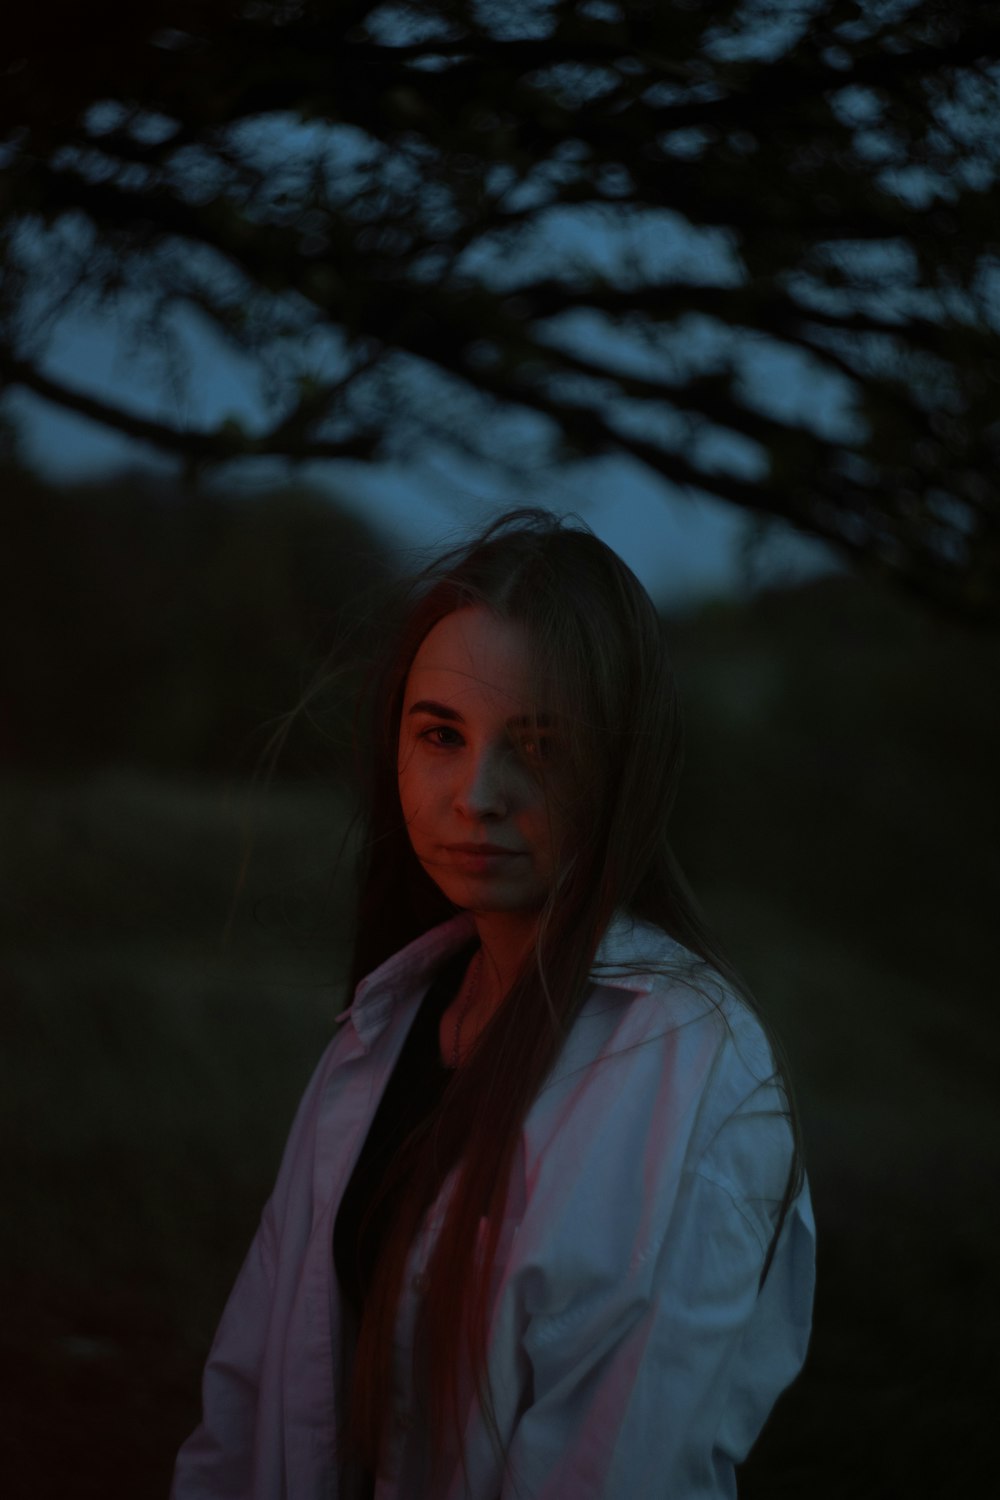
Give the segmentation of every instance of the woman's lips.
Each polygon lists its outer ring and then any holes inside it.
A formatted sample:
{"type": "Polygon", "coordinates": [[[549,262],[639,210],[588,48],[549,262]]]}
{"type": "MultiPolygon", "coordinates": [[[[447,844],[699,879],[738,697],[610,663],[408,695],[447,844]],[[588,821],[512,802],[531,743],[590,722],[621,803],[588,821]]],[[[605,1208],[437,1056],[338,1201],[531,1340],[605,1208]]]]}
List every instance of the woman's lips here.
{"type": "Polygon", "coordinates": [[[479,874],[490,874],[502,872],[515,860],[524,856],[524,851],[515,850],[496,845],[465,843],[444,847],[452,863],[468,873],[479,874]]]}
{"type": "Polygon", "coordinates": [[[484,842],[467,842],[444,846],[451,852],[474,854],[498,854],[513,855],[523,852],[504,846],[495,845],[484,842]]]}

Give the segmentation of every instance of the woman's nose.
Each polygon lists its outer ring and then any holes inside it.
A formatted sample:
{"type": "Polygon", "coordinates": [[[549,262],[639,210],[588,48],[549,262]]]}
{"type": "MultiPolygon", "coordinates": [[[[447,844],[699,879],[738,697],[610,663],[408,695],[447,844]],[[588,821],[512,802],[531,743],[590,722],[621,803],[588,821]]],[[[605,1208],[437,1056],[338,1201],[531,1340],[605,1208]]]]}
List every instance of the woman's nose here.
{"type": "Polygon", "coordinates": [[[501,755],[488,748],[466,761],[466,774],[461,780],[456,793],[456,806],[463,814],[471,819],[504,816],[508,810],[508,795],[501,755]]]}

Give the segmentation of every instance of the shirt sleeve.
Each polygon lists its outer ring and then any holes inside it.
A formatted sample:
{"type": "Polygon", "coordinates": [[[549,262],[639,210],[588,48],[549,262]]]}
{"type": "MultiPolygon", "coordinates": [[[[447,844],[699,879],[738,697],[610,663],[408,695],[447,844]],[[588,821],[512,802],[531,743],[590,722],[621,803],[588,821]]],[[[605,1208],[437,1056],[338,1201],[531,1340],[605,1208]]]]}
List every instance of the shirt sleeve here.
{"type": "Polygon", "coordinates": [[[225,1306],[202,1376],[202,1421],[179,1449],[169,1500],[247,1500],[251,1490],[258,1390],[269,1321],[273,1282],[273,1237],[269,1202],[225,1306]]]}
{"type": "MultiPolygon", "coordinates": [[[[769,1240],[767,1214],[743,1185],[739,1193],[709,1161],[682,1175],[661,1243],[598,1287],[583,1288],[556,1315],[531,1319],[524,1342],[532,1375],[531,1401],[516,1426],[502,1500],[617,1500],[626,1494],[675,1500],[728,1500],[736,1494],[735,1467],[747,1454],[779,1394],[797,1374],[805,1357],[811,1317],[814,1260],[812,1219],[806,1186],[789,1210],[763,1288],[759,1285],[769,1240]]],[[[748,1147],[744,1125],[738,1150],[745,1160],[748,1147]]]]}

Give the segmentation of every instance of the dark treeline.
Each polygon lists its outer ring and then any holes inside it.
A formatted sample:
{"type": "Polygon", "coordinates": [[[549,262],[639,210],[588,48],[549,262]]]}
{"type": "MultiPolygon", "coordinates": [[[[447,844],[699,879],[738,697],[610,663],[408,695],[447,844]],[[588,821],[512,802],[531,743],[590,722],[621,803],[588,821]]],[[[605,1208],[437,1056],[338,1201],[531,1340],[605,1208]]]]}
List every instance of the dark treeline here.
{"type": "MultiPolygon", "coordinates": [[[[4,709],[0,724],[0,759],[13,767],[40,770],[114,763],[206,773],[250,773],[279,716],[291,709],[329,652],[348,668],[363,655],[366,617],[374,610],[387,569],[385,544],[361,521],[320,493],[293,485],[254,497],[193,489],[138,471],[58,487],[11,465],[0,477],[4,507],[3,616],[0,657],[4,709]]],[[[312,742],[318,772],[341,768],[350,746],[350,672],[335,700],[317,705],[312,742]]],[[[305,774],[312,764],[300,754],[301,736],[292,735],[282,760],[284,775],[305,774]]]]}

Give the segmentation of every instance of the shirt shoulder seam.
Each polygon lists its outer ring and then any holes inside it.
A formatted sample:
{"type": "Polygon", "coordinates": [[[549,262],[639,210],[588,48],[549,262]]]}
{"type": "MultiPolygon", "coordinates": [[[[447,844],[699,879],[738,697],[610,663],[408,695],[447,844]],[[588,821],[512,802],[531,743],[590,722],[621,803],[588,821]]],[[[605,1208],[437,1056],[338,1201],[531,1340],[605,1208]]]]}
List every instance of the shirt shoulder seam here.
{"type": "Polygon", "coordinates": [[[768,1244],[754,1218],[746,1209],[744,1200],[745,1196],[723,1175],[704,1162],[691,1169],[693,1175],[709,1183],[724,1193],[741,1218],[751,1231],[763,1253],[767,1252],[768,1244]]]}

